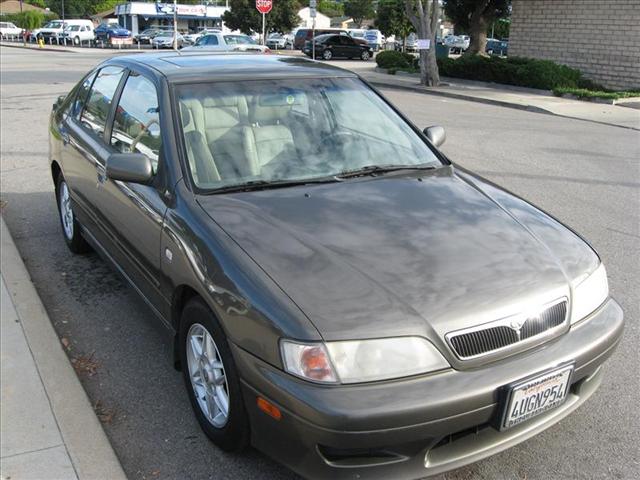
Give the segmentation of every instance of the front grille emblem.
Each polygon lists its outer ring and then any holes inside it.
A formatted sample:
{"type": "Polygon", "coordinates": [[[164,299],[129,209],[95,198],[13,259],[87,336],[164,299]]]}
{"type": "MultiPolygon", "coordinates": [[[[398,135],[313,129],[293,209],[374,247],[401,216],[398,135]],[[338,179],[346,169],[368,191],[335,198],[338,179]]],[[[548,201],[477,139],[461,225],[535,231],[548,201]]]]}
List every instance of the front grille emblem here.
{"type": "Polygon", "coordinates": [[[521,330],[523,326],[527,320],[528,319],[523,316],[519,317],[517,317],[511,320],[510,324],[510,328],[515,331],[519,342],[521,339],[521,330]]]}

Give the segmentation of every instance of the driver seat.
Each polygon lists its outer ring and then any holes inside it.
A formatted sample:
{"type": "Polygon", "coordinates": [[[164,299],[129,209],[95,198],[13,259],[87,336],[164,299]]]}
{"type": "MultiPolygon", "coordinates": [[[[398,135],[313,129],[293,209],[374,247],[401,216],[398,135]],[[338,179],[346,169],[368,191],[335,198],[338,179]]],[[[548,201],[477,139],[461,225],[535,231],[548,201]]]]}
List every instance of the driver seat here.
{"type": "Polygon", "coordinates": [[[273,161],[295,164],[299,161],[292,132],[287,123],[288,115],[296,101],[292,95],[271,94],[269,95],[259,95],[254,98],[249,114],[251,127],[245,131],[245,146],[249,163],[259,172],[262,167],[273,161]]]}

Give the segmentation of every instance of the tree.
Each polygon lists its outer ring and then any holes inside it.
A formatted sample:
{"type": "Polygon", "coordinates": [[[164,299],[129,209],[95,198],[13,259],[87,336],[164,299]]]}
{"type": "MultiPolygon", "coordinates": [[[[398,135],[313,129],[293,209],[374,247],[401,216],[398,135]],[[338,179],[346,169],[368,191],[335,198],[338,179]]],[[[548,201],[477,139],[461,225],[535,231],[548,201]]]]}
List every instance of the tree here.
{"type": "Polygon", "coordinates": [[[439,73],[436,58],[436,35],[439,23],[440,5],[439,0],[404,0],[405,10],[407,16],[417,32],[419,39],[430,39],[430,48],[427,50],[422,49],[418,52],[420,56],[419,60],[421,80],[421,84],[431,86],[438,86],[440,82],[439,73]]]}
{"type": "Polygon", "coordinates": [[[330,17],[340,17],[344,15],[344,7],[343,3],[332,0],[320,0],[317,7],[318,11],[330,17]]]}
{"type": "MultiPolygon", "coordinates": [[[[246,34],[262,31],[262,15],[255,9],[255,0],[230,0],[229,4],[230,9],[223,14],[222,19],[227,27],[232,30],[239,30],[246,34]]],[[[271,12],[266,15],[266,32],[287,32],[293,29],[300,23],[300,19],[297,14],[299,10],[299,4],[297,0],[278,0],[273,2],[273,8],[271,12]]]]}
{"type": "Polygon", "coordinates": [[[63,12],[62,6],[64,3],[64,18],[85,18],[94,13],[92,7],[93,2],[86,0],[48,0],[45,2],[52,12],[55,12],[61,19],[63,12]]]}
{"type": "Polygon", "coordinates": [[[344,13],[346,16],[351,17],[358,28],[360,28],[364,19],[373,17],[374,15],[373,0],[347,0],[344,5],[344,13]]]}
{"type": "Polygon", "coordinates": [[[446,16],[453,22],[457,29],[459,27],[469,32],[470,40],[470,44],[467,54],[471,54],[486,55],[485,51],[487,39],[487,31],[496,19],[505,17],[509,14],[510,6],[510,0],[445,0],[444,9],[446,16]]]}
{"type": "Polygon", "coordinates": [[[407,16],[405,11],[404,0],[380,0],[376,14],[375,25],[386,37],[393,35],[403,39],[403,51],[406,51],[406,38],[413,30],[413,26],[407,16]]]}

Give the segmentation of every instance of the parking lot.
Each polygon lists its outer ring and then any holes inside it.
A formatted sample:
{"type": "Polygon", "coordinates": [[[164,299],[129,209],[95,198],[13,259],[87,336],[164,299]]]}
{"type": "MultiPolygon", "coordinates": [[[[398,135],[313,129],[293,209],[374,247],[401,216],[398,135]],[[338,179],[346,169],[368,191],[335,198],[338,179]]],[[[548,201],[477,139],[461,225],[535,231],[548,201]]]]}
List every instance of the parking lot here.
{"type": "MultiPolygon", "coordinates": [[[[85,72],[113,52],[87,50],[80,53],[32,51],[0,47],[2,190],[2,213],[56,329],[77,368],[78,374],[129,478],[133,479],[270,478],[294,478],[293,474],[255,450],[238,455],[224,454],[207,441],[193,417],[180,374],[171,367],[171,344],[142,300],[95,254],[75,258],[65,247],[58,221],[48,163],[48,116],[56,96],[66,93],[85,72]]],[[[420,127],[437,124],[445,127],[448,139],[442,150],[455,162],[478,173],[533,202],[583,235],[599,251],[608,270],[611,293],[620,301],[627,319],[626,333],[614,357],[605,365],[606,377],[599,391],[578,411],[540,435],[512,449],[468,467],[442,476],[441,480],[484,479],[612,478],[637,479],[640,463],[638,404],[640,397],[638,318],[640,314],[640,135],[638,131],[548,115],[404,91],[384,90],[384,94],[420,127]]],[[[346,68],[373,68],[373,62],[335,62],[346,68]]]]}

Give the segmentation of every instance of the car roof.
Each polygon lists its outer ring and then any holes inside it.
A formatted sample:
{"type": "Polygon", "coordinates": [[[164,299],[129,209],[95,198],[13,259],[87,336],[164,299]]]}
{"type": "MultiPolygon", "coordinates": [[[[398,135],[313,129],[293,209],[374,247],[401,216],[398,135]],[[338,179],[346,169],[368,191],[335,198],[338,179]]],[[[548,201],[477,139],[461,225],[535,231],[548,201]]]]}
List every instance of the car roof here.
{"type": "Polygon", "coordinates": [[[110,59],[103,65],[116,64],[132,68],[139,66],[146,67],[165,77],[169,83],[182,83],[206,81],[215,81],[243,79],[305,77],[311,78],[328,77],[357,77],[354,73],[340,68],[300,57],[246,53],[235,53],[168,52],[164,53],[150,53],[121,56],[110,59]]]}

